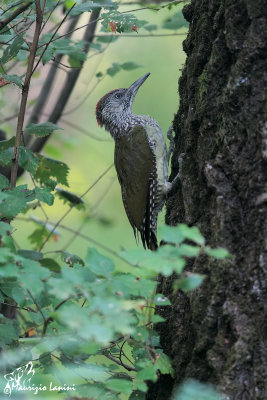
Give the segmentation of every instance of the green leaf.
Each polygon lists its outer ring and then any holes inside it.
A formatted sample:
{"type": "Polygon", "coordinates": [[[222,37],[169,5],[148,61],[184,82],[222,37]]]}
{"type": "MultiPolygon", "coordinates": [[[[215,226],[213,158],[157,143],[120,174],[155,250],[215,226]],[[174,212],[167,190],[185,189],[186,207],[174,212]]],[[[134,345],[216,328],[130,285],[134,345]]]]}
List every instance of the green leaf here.
{"type": "Polygon", "coordinates": [[[181,256],[179,252],[179,248],[174,247],[170,245],[161,246],[156,252],[148,252],[140,248],[125,252],[122,253],[122,256],[134,265],[142,267],[139,274],[147,275],[148,271],[151,272],[152,276],[160,273],[165,276],[170,276],[174,272],[181,273],[185,265],[185,260],[181,256]]]}
{"type": "Polygon", "coordinates": [[[202,283],[205,277],[204,275],[192,273],[189,276],[176,280],[173,285],[174,289],[181,289],[185,292],[187,292],[195,289],[199,287],[202,283]]]}
{"type": "Polygon", "coordinates": [[[171,303],[169,299],[163,295],[158,293],[157,293],[154,300],[154,304],[160,306],[172,305],[171,304],[171,303]]]}
{"type": "Polygon", "coordinates": [[[11,163],[12,157],[13,159],[14,150],[11,146],[10,148],[3,150],[1,150],[0,157],[0,164],[3,165],[9,165],[7,164],[11,163]]]}
{"type": "Polygon", "coordinates": [[[145,25],[144,28],[145,29],[150,32],[158,29],[158,26],[153,24],[148,24],[150,25],[145,25]]]}
{"type": "Polygon", "coordinates": [[[20,270],[21,280],[23,283],[23,287],[29,289],[33,295],[34,296],[39,296],[41,291],[42,291],[43,286],[42,284],[42,280],[46,279],[50,276],[50,272],[47,268],[43,268],[39,263],[33,260],[21,258],[21,264],[23,268],[24,269],[20,270]]]}
{"type": "Polygon", "coordinates": [[[68,202],[73,206],[79,205],[83,205],[84,203],[84,201],[77,195],[69,191],[64,190],[60,188],[56,187],[55,189],[56,189],[58,197],[62,199],[65,203],[68,202]]]}
{"type": "Polygon", "coordinates": [[[43,259],[39,261],[42,266],[49,269],[51,271],[56,272],[60,272],[61,270],[61,268],[59,264],[54,260],[50,258],[43,258],[43,259]]]}
{"type": "Polygon", "coordinates": [[[156,362],[154,365],[155,366],[160,370],[161,374],[169,374],[173,376],[173,370],[170,359],[169,359],[167,355],[162,352],[161,351],[158,355],[158,359],[157,357],[156,362]]]}
{"type": "Polygon", "coordinates": [[[11,82],[15,84],[20,88],[22,88],[23,83],[22,78],[21,76],[15,75],[11,75],[3,74],[2,77],[7,81],[11,82]]]}
{"type": "MultiPolygon", "coordinates": [[[[18,149],[19,154],[19,158],[18,162],[21,167],[26,170],[33,174],[36,172],[37,166],[39,163],[39,159],[38,155],[34,153],[29,149],[25,147],[21,146],[18,149]]],[[[0,164],[5,165],[11,164],[11,162],[13,158],[14,152],[14,147],[10,147],[0,152],[0,164]]]]}
{"type": "Polygon", "coordinates": [[[56,186],[56,183],[68,186],[67,177],[69,170],[68,166],[64,163],[56,160],[41,156],[40,156],[40,162],[38,166],[37,170],[34,176],[40,183],[53,188],[56,186]]]}
{"type": "Polygon", "coordinates": [[[227,250],[223,248],[219,248],[213,249],[208,246],[206,246],[205,249],[206,253],[211,256],[217,259],[223,259],[230,256],[230,254],[227,250]]]}
{"type": "Polygon", "coordinates": [[[8,319],[1,316],[0,321],[0,346],[3,348],[8,348],[8,345],[18,338],[18,333],[16,330],[13,320],[8,319]]]}
{"type": "Polygon", "coordinates": [[[44,53],[42,57],[42,61],[43,65],[44,65],[52,59],[55,53],[55,48],[53,46],[49,46],[44,53]]]}
{"type": "Polygon", "coordinates": [[[40,201],[44,202],[50,206],[53,205],[54,200],[54,196],[51,193],[50,189],[46,188],[35,187],[34,191],[37,199],[40,201]]]}
{"type": "Polygon", "coordinates": [[[179,227],[182,231],[186,239],[187,239],[191,240],[199,245],[204,245],[205,241],[198,228],[196,227],[190,227],[184,224],[180,224],[179,227]]]}
{"type": "Polygon", "coordinates": [[[32,123],[28,124],[26,128],[27,132],[31,135],[33,134],[39,137],[42,137],[50,135],[53,131],[57,130],[61,130],[63,129],[57,126],[57,125],[50,122],[46,122],[44,123],[36,124],[32,123]]]}
{"type": "Polygon", "coordinates": [[[140,67],[142,66],[134,62],[126,62],[122,64],[121,63],[121,68],[124,70],[132,70],[140,67]]]}
{"type": "Polygon", "coordinates": [[[2,151],[14,146],[15,144],[15,137],[14,135],[11,139],[0,141],[0,152],[2,152],[2,151]]]}
{"type": "Polygon", "coordinates": [[[19,165],[24,169],[32,174],[35,174],[38,165],[40,160],[38,155],[35,153],[34,153],[29,149],[25,147],[21,146],[19,148],[19,165]]]}
{"type": "Polygon", "coordinates": [[[106,387],[109,389],[118,393],[123,393],[127,395],[130,395],[132,391],[132,382],[128,380],[118,379],[109,379],[106,383],[106,387]]]}
{"type": "Polygon", "coordinates": [[[132,26],[136,26],[139,28],[143,26],[147,23],[146,21],[142,21],[136,18],[135,15],[122,13],[113,10],[106,13],[102,13],[101,16],[103,19],[102,24],[106,31],[110,31],[110,27],[109,23],[113,22],[116,26],[116,30],[119,34],[120,33],[127,31],[132,31],[132,26]]]}
{"type": "Polygon", "coordinates": [[[43,258],[43,254],[40,252],[35,251],[31,250],[26,250],[20,249],[19,251],[18,249],[18,254],[23,257],[27,259],[29,259],[37,261],[41,260],[43,258]]]}
{"type": "Polygon", "coordinates": [[[2,242],[2,245],[12,250],[15,254],[17,250],[16,247],[14,240],[12,236],[8,236],[9,235],[5,236],[2,236],[4,237],[0,238],[2,242]]]}
{"type": "Polygon", "coordinates": [[[198,382],[199,381],[193,380],[187,380],[178,390],[175,394],[173,399],[176,400],[190,400],[194,399],[201,400],[222,400],[221,396],[212,385],[198,382]]]}
{"type": "Polygon", "coordinates": [[[190,227],[184,224],[178,224],[180,225],[174,226],[162,225],[159,229],[159,231],[162,237],[162,239],[168,243],[179,244],[185,239],[191,240],[200,245],[203,245],[205,241],[198,228],[196,227],[190,227]]]}
{"type": "Polygon", "coordinates": [[[161,237],[165,242],[170,243],[179,244],[183,241],[185,237],[180,227],[180,225],[176,226],[172,226],[166,225],[165,224],[159,227],[159,233],[161,237]]]}
{"type": "Polygon", "coordinates": [[[87,255],[85,259],[86,262],[92,271],[96,274],[102,276],[109,277],[112,272],[114,271],[115,267],[114,262],[109,258],[99,253],[96,249],[92,248],[89,248],[88,251],[87,255]]]}
{"type": "Polygon", "coordinates": [[[28,238],[30,242],[34,245],[34,248],[40,248],[40,247],[48,235],[49,233],[49,232],[44,225],[43,227],[35,229],[32,233],[28,238]]]}
{"type": "Polygon", "coordinates": [[[83,266],[85,265],[83,259],[78,256],[73,254],[66,251],[62,251],[61,256],[61,258],[63,261],[71,266],[73,266],[75,264],[79,264],[83,266]]]}
{"type": "Polygon", "coordinates": [[[157,380],[157,370],[151,362],[147,361],[146,363],[137,363],[138,366],[142,364],[144,364],[144,368],[137,371],[136,378],[138,380],[146,381],[144,380],[150,380],[154,382],[157,380]]]}
{"type": "Polygon", "coordinates": [[[193,246],[189,245],[183,243],[183,244],[180,245],[179,250],[180,254],[187,257],[197,257],[199,255],[201,248],[197,246],[193,246]]]}
{"type": "Polygon", "coordinates": [[[11,249],[3,247],[0,247],[0,263],[4,263],[12,260],[13,259],[13,255],[11,249]]]}
{"type": "Polygon", "coordinates": [[[96,38],[97,42],[104,43],[111,43],[117,41],[119,38],[119,36],[109,35],[104,36],[103,34],[103,36],[99,36],[96,38]]]}
{"type": "Polygon", "coordinates": [[[129,398],[129,400],[145,400],[146,398],[146,393],[142,392],[138,390],[135,390],[135,392],[134,390],[129,398]]]}
{"type": "Polygon", "coordinates": [[[4,175],[0,174],[0,189],[8,188],[10,184],[9,185],[9,181],[4,175]]]}
{"type": "Polygon", "coordinates": [[[27,185],[18,186],[12,190],[3,192],[0,192],[0,215],[4,216],[8,218],[11,218],[15,216],[24,209],[26,208],[28,202],[34,201],[35,197],[32,191],[27,189],[27,185]]]}
{"type": "Polygon", "coordinates": [[[71,16],[74,16],[79,15],[86,12],[90,12],[94,9],[98,9],[101,8],[101,5],[98,3],[90,1],[87,1],[87,2],[83,4],[79,4],[74,7],[70,13],[71,16]]]}
{"type": "Polygon", "coordinates": [[[4,64],[11,60],[11,59],[15,58],[24,42],[23,38],[21,36],[17,36],[14,40],[11,45],[7,46],[4,51],[2,58],[1,57],[0,62],[4,64]]]}
{"type": "Polygon", "coordinates": [[[155,314],[153,316],[152,314],[151,321],[152,322],[155,324],[160,322],[164,322],[167,320],[159,315],[155,314]]]}
{"type": "Polygon", "coordinates": [[[13,229],[11,225],[5,222],[0,221],[0,234],[1,236],[8,235],[9,235],[12,230],[13,229]]]}
{"type": "Polygon", "coordinates": [[[116,63],[112,63],[112,66],[108,68],[106,72],[107,72],[108,75],[112,77],[116,75],[120,70],[120,64],[116,63]]]}
{"type": "Polygon", "coordinates": [[[189,24],[188,23],[183,16],[182,12],[180,10],[171,17],[167,18],[164,23],[162,27],[164,29],[168,29],[175,30],[179,29],[183,27],[187,28],[189,24]]]}

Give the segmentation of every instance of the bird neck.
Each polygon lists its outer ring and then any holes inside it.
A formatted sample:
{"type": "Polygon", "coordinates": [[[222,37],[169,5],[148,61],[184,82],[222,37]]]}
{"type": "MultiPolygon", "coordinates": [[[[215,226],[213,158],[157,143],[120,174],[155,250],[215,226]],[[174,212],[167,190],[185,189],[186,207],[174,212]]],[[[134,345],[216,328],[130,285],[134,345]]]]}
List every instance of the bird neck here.
{"type": "Polygon", "coordinates": [[[138,115],[131,112],[133,111],[128,111],[121,114],[116,114],[112,115],[110,119],[104,122],[105,129],[110,132],[111,135],[115,140],[127,134],[134,126],[141,125],[143,126],[148,125],[157,126],[157,123],[152,117],[144,115],[138,115]]]}

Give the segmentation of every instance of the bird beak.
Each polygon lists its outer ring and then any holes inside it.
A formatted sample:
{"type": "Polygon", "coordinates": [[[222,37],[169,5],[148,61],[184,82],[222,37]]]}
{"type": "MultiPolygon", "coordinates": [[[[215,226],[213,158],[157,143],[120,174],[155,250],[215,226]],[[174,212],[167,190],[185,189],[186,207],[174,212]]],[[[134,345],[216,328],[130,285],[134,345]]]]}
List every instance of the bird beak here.
{"type": "Polygon", "coordinates": [[[150,74],[151,73],[148,73],[146,74],[134,82],[128,89],[128,91],[131,95],[132,100],[133,100],[138,91],[142,84],[143,84],[150,74]]]}

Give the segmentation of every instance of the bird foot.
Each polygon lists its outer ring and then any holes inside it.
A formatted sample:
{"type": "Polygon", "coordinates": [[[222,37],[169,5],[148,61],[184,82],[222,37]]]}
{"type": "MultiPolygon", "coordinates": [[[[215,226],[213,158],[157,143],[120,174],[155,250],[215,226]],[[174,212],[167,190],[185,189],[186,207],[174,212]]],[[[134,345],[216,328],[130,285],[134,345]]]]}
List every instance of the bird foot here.
{"type": "Polygon", "coordinates": [[[179,170],[177,174],[173,180],[174,181],[170,182],[170,185],[168,189],[168,193],[167,194],[169,195],[177,185],[177,184],[181,179],[181,174],[183,161],[185,154],[186,153],[181,153],[178,158],[179,170]]]}
{"type": "Polygon", "coordinates": [[[171,124],[169,128],[167,133],[167,137],[169,141],[170,142],[168,151],[167,155],[168,163],[169,164],[170,157],[174,150],[174,141],[173,128],[173,124],[171,124]]]}

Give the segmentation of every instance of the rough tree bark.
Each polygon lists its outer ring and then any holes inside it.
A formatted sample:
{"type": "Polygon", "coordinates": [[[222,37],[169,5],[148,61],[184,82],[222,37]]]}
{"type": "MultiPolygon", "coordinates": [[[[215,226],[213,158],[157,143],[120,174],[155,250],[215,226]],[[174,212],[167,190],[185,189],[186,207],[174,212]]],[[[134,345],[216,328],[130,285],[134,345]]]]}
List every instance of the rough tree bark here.
{"type": "Polygon", "coordinates": [[[266,243],[267,231],[266,213],[267,209],[267,162],[266,89],[266,74],[266,42],[267,25],[266,21],[267,5],[266,0],[192,0],[191,4],[184,7],[183,14],[190,23],[189,34],[184,44],[187,60],[179,83],[180,107],[174,121],[176,136],[176,152],[173,158],[172,176],[176,175],[178,153],[185,152],[181,174],[182,180],[178,191],[168,200],[166,220],[171,226],[181,222],[198,226],[210,246],[223,246],[233,254],[232,260],[215,261],[201,256],[188,266],[189,270],[205,274],[206,278],[203,286],[188,295],[172,293],[172,279],[161,279],[158,290],[170,296],[173,304],[172,308],[161,310],[167,321],[159,327],[163,348],[172,359],[176,378],[162,376],[157,384],[152,386],[147,396],[149,400],[166,400],[171,398],[174,388],[188,377],[216,384],[229,400],[267,399],[267,325],[266,321],[267,255],[266,243]]]}

